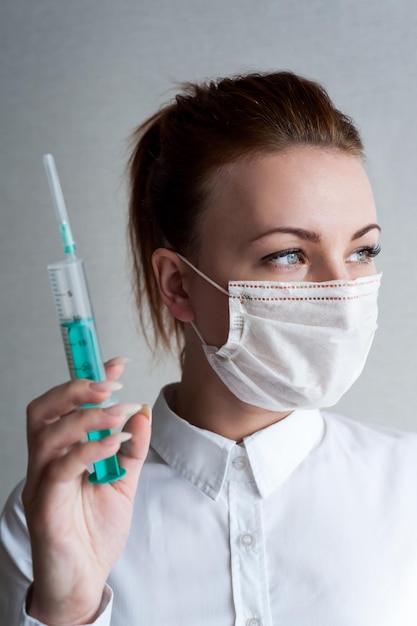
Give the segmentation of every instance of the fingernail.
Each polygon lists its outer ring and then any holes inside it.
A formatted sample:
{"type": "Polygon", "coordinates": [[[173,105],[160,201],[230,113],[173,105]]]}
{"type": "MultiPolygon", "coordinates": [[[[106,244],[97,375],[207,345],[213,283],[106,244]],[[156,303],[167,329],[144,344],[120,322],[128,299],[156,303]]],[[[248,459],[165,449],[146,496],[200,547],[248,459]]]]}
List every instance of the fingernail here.
{"type": "Polygon", "coordinates": [[[132,360],[132,359],[128,357],[118,356],[120,357],[115,357],[109,360],[106,364],[106,366],[123,365],[127,364],[133,361],[132,360]]]}
{"type": "Polygon", "coordinates": [[[107,381],[92,382],[89,386],[92,390],[102,392],[109,392],[116,391],[122,389],[123,385],[118,381],[114,381],[106,380],[107,381]]]}
{"type": "Polygon", "coordinates": [[[123,443],[132,439],[132,433],[126,432],[117,433],[118,442],[123,443]]]}
{"type": "Polygon", "coordinates": [[[152,411],[151,407],[147,404],[143,404],[138,412],[145,415],[149,420],[150,423],[152,423],[152,411]]]}
{"type": "Polygon", "coordinates": [[[118,432],[105,437],[101,441],[101,445],[104,445],[110,447],[114,446],[115,443],[121,444],[128,441],[132,438],[132,434],[128,432],[118,432]]]}
{"type": "Polygon", "coordinates": [[[131,403],[120,403],[104,409],[105,412],[111,416],[117,416],[122,414],[126,416],[130,416],[141,411],[143,405],[139,404],[131,403]]]}

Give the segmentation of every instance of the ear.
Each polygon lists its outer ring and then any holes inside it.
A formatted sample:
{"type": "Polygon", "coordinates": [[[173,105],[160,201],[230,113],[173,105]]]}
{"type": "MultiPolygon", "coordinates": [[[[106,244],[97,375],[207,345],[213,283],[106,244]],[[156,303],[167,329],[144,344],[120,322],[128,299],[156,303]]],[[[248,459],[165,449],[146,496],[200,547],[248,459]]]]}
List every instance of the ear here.
{"type": "Polygon", "coordinates": [[[187,287],[187,277],[190,271],[180,259],[176,253],[171,250],[164,248],[159,248],[152,254],[152,263],[161,298],[172,315],[181,322],[189,322],[195,320],[195,314],[189,299],[187,287]]]}

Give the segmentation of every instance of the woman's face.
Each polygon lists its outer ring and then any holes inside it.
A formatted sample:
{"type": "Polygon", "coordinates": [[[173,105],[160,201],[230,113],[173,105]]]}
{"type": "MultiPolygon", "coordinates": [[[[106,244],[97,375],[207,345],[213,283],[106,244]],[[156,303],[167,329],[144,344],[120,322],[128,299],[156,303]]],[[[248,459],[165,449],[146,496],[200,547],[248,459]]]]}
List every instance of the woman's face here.
{"type": "MultiPolygon", "coordinates": [[[[297,147],[283,153],[258,156],[226,166],[215,182],[208,208],[201,223],[202,235],[198,261],[198,268],[226,290],[229,280],[294,281],[325,281],[339,279],[352,279],[376,273],[374,261],[379,232],[372,190],[360,160],[339,151],[308,147],[297,147]]],[[[191,279],[191,297],[196,316],[195,322],[207,343],[219,346],[226,341],[228,329],[228,298],[194,273],[191,279]]]]}

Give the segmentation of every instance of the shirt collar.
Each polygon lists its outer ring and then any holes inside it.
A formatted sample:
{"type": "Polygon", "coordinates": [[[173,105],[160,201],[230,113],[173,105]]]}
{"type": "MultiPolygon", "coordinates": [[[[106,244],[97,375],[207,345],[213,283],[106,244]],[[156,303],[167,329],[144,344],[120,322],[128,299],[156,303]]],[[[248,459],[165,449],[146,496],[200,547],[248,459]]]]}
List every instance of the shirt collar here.
{"type": "MultiPolygon", "coordinates": [[[[185,478],[214,500],[218,498],[222,489],[236,442],[215,433],[195,427],[175,414],[168,406],[178,384],[173,384],[163,388],[154,406],[151,446],[165,461],[185,478]]],[[[321,441],[324,430],[323,419],[319,410],[296,410],[284,419],[245,438],[244,443],[255,482],[262,498],[268,497],[279,485],[283,483],[316,445],[321,441]]]]}

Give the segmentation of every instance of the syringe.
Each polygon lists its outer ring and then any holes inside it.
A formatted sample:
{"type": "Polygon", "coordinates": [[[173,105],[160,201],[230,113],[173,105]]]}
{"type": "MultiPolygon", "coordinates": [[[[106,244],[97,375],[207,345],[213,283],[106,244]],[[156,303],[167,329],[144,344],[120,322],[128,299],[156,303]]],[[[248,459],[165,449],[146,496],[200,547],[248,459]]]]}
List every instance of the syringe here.
{"type": "MultiPolygon", "coordinates": [[[[104,381],[106,377],[85,273],[83,261],[76,256],[76,246],[73,238],[54,158],[51,154],[45,154],[43,158],[47,178],[61,233],[61,237],[66,257],[63,261],[48,265],[48,272],[60,325],[66,356],[71,378],[85,378],[97,381],[104,381]]],[[[123,477],[127,473],[124,468],[119,467],[117,456],[114,456],[94,463],[94,472],[89,475],[90,482],[97,484],[113,482],[123,477]]],[[[88,433],[88,440],[99,440],[111,434],[112,430],[99,430],[88,433]]],[[[94,406],[109,406],[117,402],[117,398],[112,398],[102,405],[85,405],[80,408],[90,408],[94,406]]]]}

